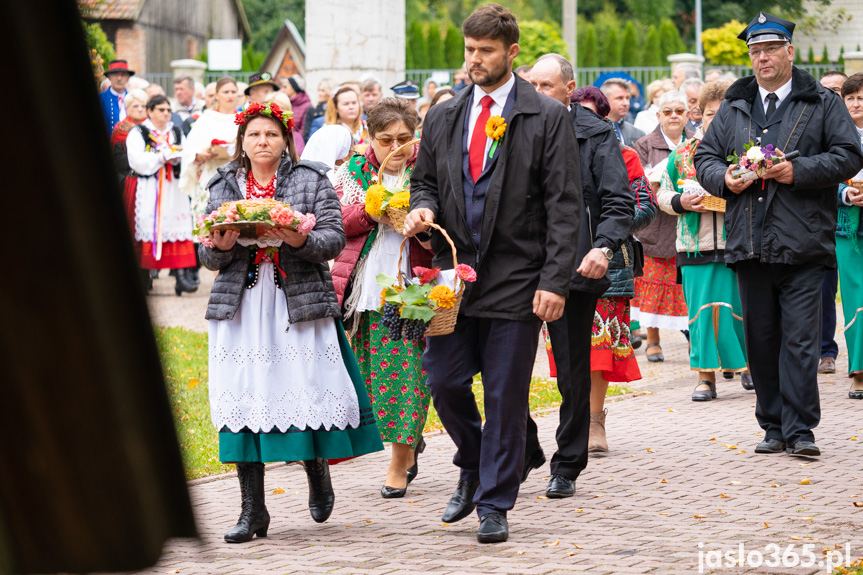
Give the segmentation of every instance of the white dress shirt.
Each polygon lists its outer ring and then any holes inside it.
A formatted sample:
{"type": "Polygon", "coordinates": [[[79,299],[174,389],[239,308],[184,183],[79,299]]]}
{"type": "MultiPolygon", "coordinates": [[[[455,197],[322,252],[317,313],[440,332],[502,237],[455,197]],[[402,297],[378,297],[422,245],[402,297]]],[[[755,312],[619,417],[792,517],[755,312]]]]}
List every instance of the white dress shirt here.
{"type": "Polygon", "coordinates": [[[109,87],[110,92],[113,96],[118,97],[119,117],[119,121],[123,121],[127,116],[127,112],[125,103],[125,99],[128,95],[128,91],[124,91],[123,95],[119,93],[114,90],[114,89],[109,87]]]}
{"type": "MultiPolygon", "coordinates": [[[[469,146],[477,119],[482,110],[481,100],[486,95],[490,96],[494,101],[490,109],[490,117],[503,115],[503,110],[510,93],[515,84],[515,75],[511,73],[508,81],[490,93],[486,93],[481,87],[474,85],[473,102],[469,111],[468,124],[468,136],[467,141],[469,146]]],[[[488,158],[488,153],[493,140],[487,137],[483,165],[483,169],[488,158]]]]}
{"type": "Polygon", "coordinates": [[[777,96],[776,107],[777,109],[790,94],[792,89],[792,81],[790,78],[784,85],[773,92],[769,91],[759,85],[759,93],[765,114],[766,112],[768,104],[767,97],[769,94],[773,93],[777,96]]]}

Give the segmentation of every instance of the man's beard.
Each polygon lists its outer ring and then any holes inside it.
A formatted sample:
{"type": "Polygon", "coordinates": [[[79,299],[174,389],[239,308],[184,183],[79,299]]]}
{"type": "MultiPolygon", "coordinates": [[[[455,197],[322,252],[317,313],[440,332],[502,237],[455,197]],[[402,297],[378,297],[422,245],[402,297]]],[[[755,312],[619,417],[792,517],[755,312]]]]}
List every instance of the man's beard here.
{"type": "Polygon", "coordinates": [[[481,87],[494,85],[501,81],[510,71],[506,60],[499,68],[488,70],[488,71],[484,78],[479,78],[475,75],[476,71],[469,69],[468,74],[471,81],[475,84],[481,87]]]}

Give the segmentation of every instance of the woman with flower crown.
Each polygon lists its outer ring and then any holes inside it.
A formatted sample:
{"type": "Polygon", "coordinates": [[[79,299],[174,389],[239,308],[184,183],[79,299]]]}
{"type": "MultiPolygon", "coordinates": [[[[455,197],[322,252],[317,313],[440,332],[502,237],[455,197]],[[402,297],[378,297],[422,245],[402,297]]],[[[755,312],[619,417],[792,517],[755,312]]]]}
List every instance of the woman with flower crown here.
{"type": "Polygon", "coordinates": [[[244,542],[267,535],[269,516],[264,501],[264,463],[274,461],[301,462],[308,477],[310,514],[317,523],[328,519],[335,500],[327,460],[355,457],[383,448],[360,373],[339,319],[341,315],[327,263],[344,248],[345,236],[339,201],[322,164],[299,161],[291,134],[293,126],[292,114],[273,104],[252,103],[236,115],[236,150],[231,162],[220,168],[209,184],[209,213],[226,202],[271,199],[291,206],[275,208],[278,222],[289,208],[300,222],[296,231],[279,227],[258,238],[240,238],[238,231],[211,231],[198,248],[203,265],[219,272],[213,286],[206,315],[209,320],[209,390],[212,422],[219,431],[220,461],[237,464],[243,508],[237,525],[224,536],[227,542],[244,542]]]}
{"type": "Polygon", "coordinates": [[[195,265],[195,248],[193,242],[192,218],[188,197],[179,190],[180,160],[183,141],[180,127],[172,125],[170,103],[164,95],[155,95],[146,103],[147,119],[130,130],[126,139],[126,149],[130,174],[127,188],[134,189],[134,219],[133,230],[137,260],[142,270],[148,270],[141,278],[149,279],[149,270],[172,269],[176,270],[175,295],[198,290],[185,268],[195,265]]]}
{"type": "Polygon", "coordinates": [[[418,118],[411,101],[391,97],[384,99],[368,113],[367,123],[371,144],[362,155],[355,155],[337,171],[336,191],[341,199],[347,244],[332,268],[336,290],[352,339],[352,346],[362,373],[383,440],[392,444],[392,454],[381,495],[385,498],[404,497],[407,486],[418,473],[416,454],[424,449],[422,435],[430,399],[422,367],[423,342],[403,337],[392,341],[378,311],[381,306],[381,288],[375,280],[379,273],[394,277],[401,272],[412,278],[414,268],[431,266],[431,252],[414,238],[402,246],[403,236],[393,228],[389,216],[380,213],[380,198],[375,196],[376,183],[392,188],[407,183],[417,155],[416,146],[394,155],[386,165],[383,174],[379,174],[381,163],[391,152],[413,140],[418,118]],[[396,270],[401,256],[402,268],[396,270]]]}

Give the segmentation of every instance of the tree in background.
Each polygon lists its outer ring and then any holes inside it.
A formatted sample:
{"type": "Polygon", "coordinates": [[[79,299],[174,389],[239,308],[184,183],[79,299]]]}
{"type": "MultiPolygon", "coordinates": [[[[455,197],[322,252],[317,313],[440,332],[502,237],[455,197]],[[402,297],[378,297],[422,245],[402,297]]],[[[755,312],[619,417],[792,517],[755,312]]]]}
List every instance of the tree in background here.
{"type": "Polygon", "coordinates": [[[681,39],[679,31],[673,22],[669,19],[663,19],[659,26],[660,49],[663,59],[670,55],[685,52],[685,47],[681,39]]]}
{"type": "Polygon", "coordinates": [[[100,86],[103,79],[105,78],[103,74],[107,63],[116,58],[116,52],[113,44],[107,40],[107,36],[104,31],[98,23],[94,23],[88,24],[82,21],[89,53],[94,79],[97,86],[100,86]]]}
{"type": "Polygon", "coordinates": [[[623,34],[621,42],[621,59],[623,67],[633,67],[641,65],[641,56],[639,52],[639,47],[638,40],[635,28],[632,22],[627,22],[623,34]]]}
{"type": "MultiPolygon", "coordinates": [[[[274,41],[284,25],[285,19],[290,19],[297,28],[301,36],[305,38],[305,0],[243,0],[243,5],[251,30],[251,38],[248,44],[257,55],[251,56],[250,61],[263,60],[272,48],[274,41]]],[[[243,69],[257,70],[259,68],[247,68],[243,69]]]]}
{"type": "Polygon", "coordinates": [[[814,64],[815,62],[814,50],[812,45],[810,45],[809,48],[807,55],[807,63],[810,64],[814,64]]]}
{"type": "MultiPolygon", "coordinates": [[[[520,51],[512,66],[531,65],[541,56],[548,53],[556,53],[568,57],[569,49],[566,43],[562,38],[559,30],[546,22],[531,20],[519,21],[520,34],[519,45],[520,51]]],[[[596,39],[594,34],[594,42],[596,39]]]]}
{"type": "Polygon", "coordinates": [[[845,62],[844,57],[844,46],[841,46],[840,49],[839,55],[836,62],[837,67],[844,67],[845,62]]]}
{"type": "Polygon", "coordinates": [[[620,67],[622,64],[622,57],[621,48],[622,48],[616,28],[611,28],[605,38],[605,48],[601,50],[601,65],[605,67],[620,67]]]}
{"type": "Polygon", "coordinates": [[[596,27],[590,22],[585,28],[583,34],[581,34],[578,51],[578,67],[599,67],[599,48],[596,27]]]}
{"type": "Polygon", "coordinates": [[[825,65],[829,65],[831,62],[828,49],[826,45],[826,43],[823,47],[823,50],[820,63],[825,65]]]}
{"type": "Polygon", "coordinates": [[[748,65],[750,61],[745,43],[739,40],[736,36],[747,26],[739,21],[733,20],[720,27],[703,30],[702,39],[704,47],[704,56],[712,65],[748,65]]]}
{"type": "Polygon", "coordinates": [[[406,39],[406,44],[407,48],[411,53],[412,69],[429,69],[429,59],[428,44],[425,32],[421,23],[417,21],[412,21],[406,39]]]}
{"type": "Polygon", "coordinates": [[[446,67],[452,69],[456,69],[461,67],[464,61],[464,44],[461,31],[451,23],[447,27],[444,45],[444,50],[446,58],[446,67]]]}
{"type": "Polygon", "coordinates": [[[642,66],[661,66],[666,65],[662,58],[660,39],[658,29],[654,26],[650,26],[642,48],[642,66]]]}
{"type": "Polygon", "coordinates": [[[429,67],[433,69],[442,69],[447,67],[446,58],[444,50],[444,44],[440,27],[435,21],[429,24],[427,31],[429,60],[429,67]]]}
{"type": "Polygon", "coordinates": [[[667,19],[673,16],[675,12],[675,0],[625,0],[626,12],[634,19],[646,25],[658,25],[662,20],[667,19]]]}

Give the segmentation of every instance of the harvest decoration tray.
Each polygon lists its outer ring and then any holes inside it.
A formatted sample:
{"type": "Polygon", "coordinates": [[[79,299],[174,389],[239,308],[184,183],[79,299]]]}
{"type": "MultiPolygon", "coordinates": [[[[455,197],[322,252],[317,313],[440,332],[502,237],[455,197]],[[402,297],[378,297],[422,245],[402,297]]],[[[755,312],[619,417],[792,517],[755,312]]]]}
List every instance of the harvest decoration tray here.
{"type": "Polygon", "coordinates": [[[210,231],[218,231],[222,232],[230,230],[239,232],[241,238],[257,239],[263,236],[268,232],[274,229],[286,229],[297,232],[297,228],[293,226],[283,225],[257,221],[240,221],[235,222],[215,224],[210,227],[210,231]]]}

